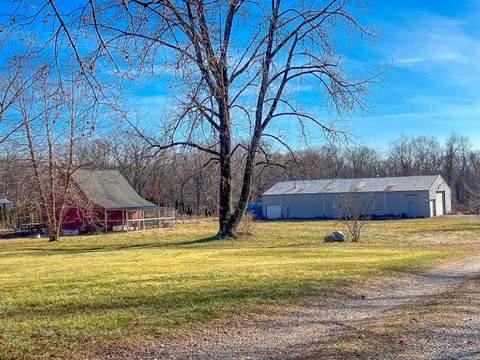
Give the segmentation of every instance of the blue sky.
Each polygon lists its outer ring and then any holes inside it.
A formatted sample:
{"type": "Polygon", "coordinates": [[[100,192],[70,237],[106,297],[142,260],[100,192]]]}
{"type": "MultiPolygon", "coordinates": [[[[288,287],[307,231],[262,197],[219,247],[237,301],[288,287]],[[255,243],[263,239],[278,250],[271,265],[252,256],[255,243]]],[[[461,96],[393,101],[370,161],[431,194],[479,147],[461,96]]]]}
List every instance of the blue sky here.
{"type": "MultiPolygon", "coordinates": [[[[372,87],[368,101],[371,107],[367,112],[354,115],[343,122],[343,128],[351,132],[354,142],[379,147],[385,146],[402,134],[411,135],[436,135],[441,141],[453,132],[468,136],[476,147],[480,147],[480,40],[480,1],[412,0],[391,1],[370,0],[368,13],[361,15],[361,22],[379,29],[380,37],[373,45],[355,44],[346,58],[352,67],[362,70],[371,69],[374,64],[380,64],[389,69],[383,82],[372,87]]],[[[174,88],[169,87],[169,74],[159,70],[164,75],[141,85],[135,85],[135,92],[128,96],[135,101],[143,112],[152,112],[151,121],[158,121],[158,116],[167,116],[170,112],[174,88]]],[[[298,93],[303,104],[320,119],[328,118],[318,100],[318,93],[307,87],[298,93]]],[[[284,124],[275,129],[295,143],[299,133],[284,124]]],[[[313,136],[312,144],[324,141],[320,136],[313,136]]],[[[298,142],[297,147],[306,145],[298,142]]],[[[148,118],[143,113],[142,118],[148,118]]]]}
{"type": "Polygon", "coordinates": [[[373,107],[369,113],[351,119],[349,124],[359,141],[374,145],[384,145],[401,134],[414,135],[434,135],[443,140],[453,131],[459,134],[469,136],[475,146],[480,146],[480,90],[478,83],[480,76],[480,2],[460,1],[378,1],[372,1],[367,21],[376,25],[383,34],[372,50],[372,54],[358,54],[356,60],[360,62],[374,58],[392,65],[384,82],[380,85],[373,88],[370,100],[373,107]]]}
{"type": "MultiPolygon", "coordinates": [[[[372,107],[366,112],[357,114],[343,122],[343,128],[352,134],[351,138],[357,143],[381,147],[386,146],[401,135],[435,135],[442,141],[453,132],[469,136],[475,146],[480,147],[480,88],[478,84],[480,77],[480,1],[415,1],[411,0],[393,1],[374,0],[369,2],[369,11],[362,15],[362,22],[379,30],[380,38],[372,45],[361,44],[358,48],[354,46],[348,56],[348,61],[359,69],[371,69],[373,64],[377,63],[389,68],[383,82],[372,87],[368,102],[372,107]]],[[[146,108],[167,109],[169,90],[162,77],[136,93],[139,105],[146,108]]],[[[306,89],[301,92],[302,100],[320,118],[325,116],[321,106],[316,106],[317,93],[306,89]]],[[[288,133],[289,129],[284,128],[278,130],[288,133]]]]}

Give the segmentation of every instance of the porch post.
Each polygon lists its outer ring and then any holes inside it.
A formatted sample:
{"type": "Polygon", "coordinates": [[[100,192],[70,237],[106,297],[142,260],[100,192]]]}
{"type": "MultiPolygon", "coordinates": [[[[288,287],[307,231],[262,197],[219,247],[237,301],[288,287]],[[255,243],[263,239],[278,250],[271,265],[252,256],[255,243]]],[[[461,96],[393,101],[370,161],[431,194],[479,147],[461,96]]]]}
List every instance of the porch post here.
{"type": "Polygon", "coordinates": [[[105,234],[108,230],[108,216],[106,208],[104,212],[105,218],[105,234]]]}
{"type": "Polygon", "coordinates": [[[125,210],[122,210],[122,231],[128,231],[128,230],[125,226],[125,210]]]}

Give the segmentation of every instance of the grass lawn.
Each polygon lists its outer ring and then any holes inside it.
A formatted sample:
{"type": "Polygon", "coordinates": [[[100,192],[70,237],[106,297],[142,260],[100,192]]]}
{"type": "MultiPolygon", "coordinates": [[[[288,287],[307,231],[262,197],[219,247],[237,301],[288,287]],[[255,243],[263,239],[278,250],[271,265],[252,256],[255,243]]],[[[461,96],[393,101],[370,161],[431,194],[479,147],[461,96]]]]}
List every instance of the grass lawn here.
{"type": "Polygon", "coordinates": [[[170,331],[234,314],[260,309],[266,305],[281,304],[305,295],[323,293],[344,288],[355,281],[390,274],[395,271],[423,269],[438,262],[479,253],[480,220],[439,218],[368,223],[362,243],[325,244],[322,240],[324,234],[341,226],[332,222],[263,222],[255,224],[255,235],[245,239],[226,241],[203,241],[216,232],[216,223],[212,221],[178,225],[175,229],[123,234],[114,234],[64,238],[59,243],[49,243],[44,239],[0,240],[0,358],[39,358],[53,356],[67,357],[86,356],[109,346],[140,345],[170,331]]]}

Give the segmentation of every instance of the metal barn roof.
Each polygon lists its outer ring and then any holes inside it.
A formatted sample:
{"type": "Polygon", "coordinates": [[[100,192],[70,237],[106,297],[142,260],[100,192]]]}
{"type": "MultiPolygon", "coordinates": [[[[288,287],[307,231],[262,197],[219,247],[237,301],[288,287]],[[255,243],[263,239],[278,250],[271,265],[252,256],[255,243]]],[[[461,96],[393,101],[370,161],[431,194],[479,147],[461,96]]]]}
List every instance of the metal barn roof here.
{"type": "Polygon", "coordinates": [[[280,182],[276,184],[262,195],[299,194],[339,193],[345,193],[354,191],[359,192],[387,192],[410,191],[425,191],[429,190],[435,181],[441,175],[431,175],[427,176],[390,177],[380,178],[337,179],[319,180],[300,180],[280,182]]]}
{"type": "Polygon", "coordinates": [[[118,170],[82,170],[75,171],[72,178],[88,199],[95,204],[107,210],[143,210],[158,208],[156,205],[140,197],[118,170]]]}
{"type": "Polygon", "coordinates": [[[8,205],[6,204],[10,205],[14,203],[13,202],[5,198],[0,198],[0,203],[1,205],[5,204],[8,205]]]}

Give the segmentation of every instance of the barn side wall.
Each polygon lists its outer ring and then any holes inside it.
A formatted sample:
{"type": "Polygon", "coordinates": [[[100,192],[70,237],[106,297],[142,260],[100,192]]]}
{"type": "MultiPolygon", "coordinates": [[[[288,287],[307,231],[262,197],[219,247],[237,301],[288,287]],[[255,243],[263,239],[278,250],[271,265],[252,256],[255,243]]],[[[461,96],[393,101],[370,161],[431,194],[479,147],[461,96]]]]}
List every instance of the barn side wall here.
{"type": "Polygon", "coordinates": [[[281,206],[281,195],[263,195],[262,200],[262,213],[264,218],[268,219],[272,219],[272,218],[268,213],[268,207],[271,206],[281,206]]]}
{"type": "MultiPolygon", "coordinates": [[[[345,199],[345,194],[337,194],[327,193],[325,194],[299,194],[277,195],[265,195],[263,198],[263,213],[268,216],[268,206],[280,206],[282,218],[314,219],[317,218],[335,218],[343,216],[337,204],[345,199]]],[[[374,215],[379,216],[390,215],[408,217],[430,217],[429,191],[410,191],[408,192],[383,192],[357,193],[358,199],[362,204],[364,215],[374,215]]]]}
{"type": "MultiPolygon", "coordinates": [[[[104,228],[105,224],[105,210],[100,208],[95,211],[92,220],[91,216],[86,216],[82,210],[78,208],[72,208],[67,211],[64,217],[62,224],[62,230],[78,230],[79,233],[93,232],[99,228],[104,228]],[[96,224],[91,223],[93,219],[96,224]]],[[[123,222],[123,215],[121,210],[107,210],[108,217],[107,226],[107,231],[112,231],[114,226],[121,226],[123,222]]],[[[139,210],[130,214],[130,219],[137,219],[141,218],[139,210]]]]}
{"type": "MultiPolygon", "coordinates": [[[[378,216],[385,215],[385,198],[383,193],[371,192],[373,193],[357,193],[355,197],[360,204],[359,209],[363,215],[371,215],[373,214],[378,216]]],[[[347,194],[324,194],[325,208],[324,217],[331,218],[336,218],[344,216],[343,212],[341,202],[347,202],[355,200],[347,194]]],[[[348,210],[348,203],[347,205],[345,210],[348,210]]]]}
{"type": "Polygon", "coordinates": [[[297,194],[293,195],[282,195],[281,198],[282,214],[282,218],[318,218],[322,216],[323,212],[323,205],[322,194],[297,194]]]}
{"type": "Polygon", "coordinates": [[[64,216],[62,224],[62,230],[77,230],[81,233],[88,231],[88,226],[89,224],[84,214],[80,209],[76,208],[70,208],[64,216]]]}
{"type": "Polygon", "coordinates": [[[445,213],[448,214],[451,212],[451,190],[449,186],[445,180],[440,176],[439,176],[431,187],[430,190],[429,195],[429,199],[431,200],[435,200],[436,198],[436,193],[439,192],[444,192],[445,196],[445,213]]]}
{"type": "Polygon", "coordinates": [[[400,215],[404,214],[408,217],[414,218],[419,217],[430,217],[429,198],[429,191],[410,191],[408,192],[387,192],[387,214],[391,214],[400,215]]]}

